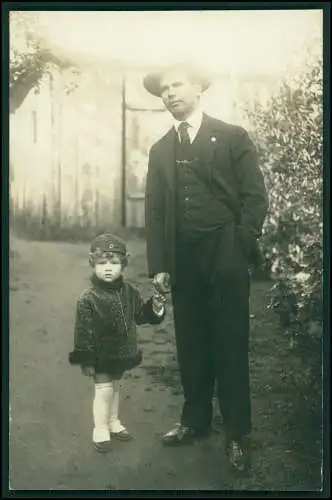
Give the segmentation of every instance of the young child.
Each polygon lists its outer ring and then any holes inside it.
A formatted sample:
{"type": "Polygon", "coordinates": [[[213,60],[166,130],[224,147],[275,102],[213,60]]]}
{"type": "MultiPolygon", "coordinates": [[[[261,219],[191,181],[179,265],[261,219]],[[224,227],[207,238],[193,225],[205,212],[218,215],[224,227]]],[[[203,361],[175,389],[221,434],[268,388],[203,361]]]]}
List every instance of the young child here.
{"type": "Polygon", "coordinates": [[[94,422],[93,441],[97,451],[108,452],[111,448],[111,438],[116,437],[122,440],[128,440],[132,437],[119,420],[119,395],[120,381],[124,372],[138,366],[143,358],[138,347],[136,326],[147,323],[158,324],[162,322],[165,314],[164,297],[156,291],[148,301],[144,302],[138,290],[123,279],[123,272],[128,262],[126,246],[120,239],[111,234],[106,233],[96,237],[91,244],[89,261],[92,268],[91,286],[81,294],[77,301],[73,351],[69,353],[69,362],[73,365],[80,365],[83,373],[88,376],[93,377],[94,383],[93,418],[94,422]]]}

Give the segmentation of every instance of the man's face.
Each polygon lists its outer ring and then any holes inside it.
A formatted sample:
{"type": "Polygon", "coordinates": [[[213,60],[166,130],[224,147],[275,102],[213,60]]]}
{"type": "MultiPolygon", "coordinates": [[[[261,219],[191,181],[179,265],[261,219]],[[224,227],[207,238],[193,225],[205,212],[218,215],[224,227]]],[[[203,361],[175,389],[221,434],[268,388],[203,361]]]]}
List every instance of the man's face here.
{"type": "Polygon", "coordinates": [[[194,111],[198,104],[202,90],[200,84],[194,82],[184,70],[178,69],[167,72],[163,76],[160,82],[161,96],[166,107],[175,118],[179,120],[184,120],[194,111]]]}

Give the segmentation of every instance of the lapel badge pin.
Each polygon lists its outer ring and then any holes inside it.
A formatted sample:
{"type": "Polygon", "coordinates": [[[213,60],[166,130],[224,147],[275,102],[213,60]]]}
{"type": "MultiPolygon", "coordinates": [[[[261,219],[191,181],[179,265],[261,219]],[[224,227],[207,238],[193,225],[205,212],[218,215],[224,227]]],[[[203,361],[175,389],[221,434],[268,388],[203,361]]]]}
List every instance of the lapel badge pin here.
{"type": "Polygon", "coordinates": [[[216,142],[216,137],[212,136],[211,138],[211,142],[214,143],[216,142]]]}

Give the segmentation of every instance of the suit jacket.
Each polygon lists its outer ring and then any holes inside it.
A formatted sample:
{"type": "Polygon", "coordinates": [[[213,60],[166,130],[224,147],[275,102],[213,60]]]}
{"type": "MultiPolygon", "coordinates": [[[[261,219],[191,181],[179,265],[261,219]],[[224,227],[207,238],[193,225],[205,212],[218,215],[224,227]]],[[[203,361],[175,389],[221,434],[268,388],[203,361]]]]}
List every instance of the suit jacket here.
{"type": "MultiPolygon", "coordinates": [[[[235,216],[238,232],[248,253],[260,235],[268,207],[268,199],[262,173],[258,165],[256,149],[247,132],[240,126],[232,125],[211,117],[204,113],[202,123],[195,139],[202,167],[210,169],[211,183],[214,195],[218,198],[218,193],[226,193],[234,212],[238,209],[238,214],[235,216]]],[[[169,272],[173,284],[175,267],[176,201],[175,153],[176,135],[175,129],[173,128],[152,146],[150,151],[146,184],[145,203],[145,222],[146,226],[148,270],[150,278],[159,272],[169,272]]]]}

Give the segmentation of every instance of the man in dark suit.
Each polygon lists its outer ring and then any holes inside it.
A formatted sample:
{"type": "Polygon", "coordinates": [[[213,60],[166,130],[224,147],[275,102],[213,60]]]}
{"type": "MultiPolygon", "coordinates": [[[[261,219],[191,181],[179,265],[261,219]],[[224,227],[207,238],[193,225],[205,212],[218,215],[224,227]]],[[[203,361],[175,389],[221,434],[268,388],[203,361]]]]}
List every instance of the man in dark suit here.
{"type": "Polygon", "coordinates": [[[249,324],[249,276],[248,267],[268,209],[268,200],[262,174],[258,166],[255,147],[244,129],[210,117],[201,110],[200,97],[211,82],[189,66],[177,65],[148,75],[144,78],[144,86],[152,94],[162,99],[167,109],[174,116],[174,125],[170,131],[153,145],[150,151],[146,187],[145,209],[147,237],[147,255],[149,274],[158,290],[165,292],[170,283],[172,296],[177,354],[184,394],[184,401],[180,423],[162,437],[166,445],[181,445],[210,434],[214,384],[217,380],[217,393],[226,433],[226,451],[232,465],[241,472],[247,465],[247,455],[243,440],[251,431],[251,415],[248,352],[249,324]]]}

